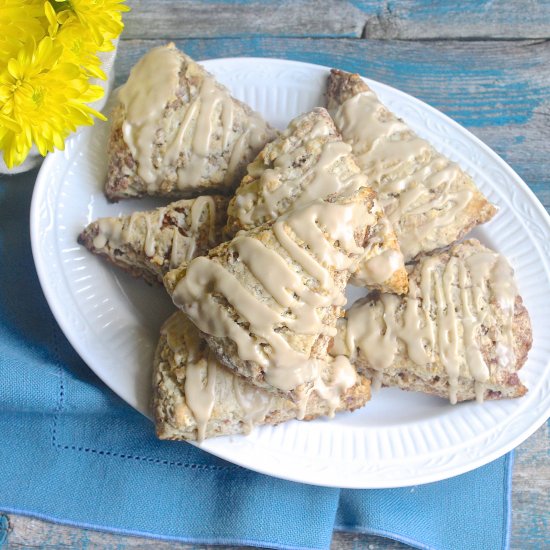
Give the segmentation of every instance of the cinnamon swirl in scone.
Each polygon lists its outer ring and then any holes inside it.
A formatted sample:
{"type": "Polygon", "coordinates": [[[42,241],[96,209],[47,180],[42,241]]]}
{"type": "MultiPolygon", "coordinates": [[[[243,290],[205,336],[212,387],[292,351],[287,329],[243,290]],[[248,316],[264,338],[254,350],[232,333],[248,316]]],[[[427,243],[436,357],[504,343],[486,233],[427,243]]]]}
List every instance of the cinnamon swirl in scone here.
{"type": "Polygon", "coordinates": [[[222,241],[222,231],[226,221],[227,198],[222,196],[202,196],[194,199],[181,200],[151,211],[136,212],[124,217],[110,217],[98,219],[87,226],[78,237],[78,242],[95,254],[103,257],[136,277],[141,277],[151,284],[162,284],[163,277],[167,272],[196,257],[203,255],[222,241]]]}
{"type": "Polygon", "coordinates": [[[486,222],[496,213],[496,209],[477,188],[471,177],[456,164],[438,152],[426,141],[414,133],[406,124],[383,105],[376,95],[358,75],[333,69],[328,80],[328,108],[345,142],[351,145],[359,165],[378,194],[381,203],[396,233],[405,261],[411,260],[420,254],[446,247],[461,238],[476,225],[486,222]]]}
{"type": "MultiPolygon", "coordinates": [[[[157,434],[160,439],[183,440],[200,440],[216,436],[249,433],[255,425],[274,424],[302,417],[307,421],[319,416],[331,414],[333,406],[315,394],[311,396],[303,410],[293,402],[253,386],[225,367],[217,360],[200,335],[199,331],[183,313],[178,311],[171,316],[162,327],[155,358],[153,380],[153,407],[157,434]]],[[[334,410],[353,410],[364,405],[370,398],[370,382],[364,377],[357,376],[357,383],[341,394],[334,410]]]]}
{"type": "Polygon", "coordinates": [[[337,405],[340,394],[356,384],[356,372],[343,357],[330,361],[326,348],[335,333],[336,322],[346,301],[344,291],[352,269],[362,255],[369,229],[376,221],[374,192],[369,188],[361,188],[353,193],[334,196],[293,209],[272,223],[239,233],[231,240],[210,251],[207,257],[196,258],[187,265],[167,273],[164,282],[176,306],[183,310],[201,331],[210,347],[222,363],[257,386],[301,404],[312,391],[337,405]]]}
{"type": "Polygon", "coordinates": [[[111,115],[112,125],[108,154],[109,160],[105,194],[111,200],[149,195],[183,198],[211,193],[228,194],[237,186],[248,164],[268,141],[274,138],[276,133],[260,116],[235,98],[202,67],[171,44],[150,50],[134,67],[126,84],[118,90],[118,102],[111,115]]]}
{"type": "Polygon", "coordinates": [[[504,257],[471,239],[453,247],[449,251],[422,257],[409,274],[410,288],[406,297],[378,293],[355,304],[340,323],[331,353],[348,355],[359,371],[372,378],[375,385],[381,384],[450,398],[450,402],[518,397],[524,395],[527,390],[518,377],[532,343],[532,336],[529,316],[516,287],[512,269],[504,257]]]}
{"type": "MultiPolygon", "coordinates": [[[[228,210],[228,235],[233,235],[239,230],[252,228],[275,219],[292,208],[299,207],[313,200],[322,199],[346,189],[356,189],[370,184],[357,165],[351,153],[351,146],[343,142],[328,112],[323,108],[316,108],[310,112],[295,118],[281,136],[267,144],[255,160],[247,167],[247,173],[230,202],[228,210]]],[[[407,291],[407,277],[402,255],[393,230],[377,202],[372,210],[377,222],[371,226],[367,248],[351,279],[354,284],[390,292],[403,293],[407,291]]]]}

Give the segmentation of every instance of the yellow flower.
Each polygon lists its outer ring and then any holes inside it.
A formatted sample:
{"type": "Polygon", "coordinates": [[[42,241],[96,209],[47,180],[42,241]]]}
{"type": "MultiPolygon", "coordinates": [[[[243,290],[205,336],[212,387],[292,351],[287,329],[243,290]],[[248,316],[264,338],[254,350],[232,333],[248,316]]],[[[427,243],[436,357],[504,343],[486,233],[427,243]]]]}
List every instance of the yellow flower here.
{"type": "Polygon", "coordinates": [[[131,9],[122,2],[125,0],[55,0],[56,5],[54,7],[61,17],[59,23],[64,23],[65,12],[74,13],[82,25],[88,29],[93,37],[97,45],[106,49],[112,49],[111,39],[115,38],[122,32],[124,25],[123,25],[121,13],[131,9]]]}
{"type": "Polygon", "coordinates": [[[45,35],[43,0],[0,0],[0,68],[5,67],[9,59],[16,56],[18,51],[24,44],[33,39],[37,42],[45,35]]]}
{"type": "Polygon", "coordinates": [[[59,22],[59,18],[52,6],[49,2],[45,2],[44,6],[47,19],[49,24],[48,31],[55,43],[60,44],[63,48],[62,61],[73,63],[79,66],[86,75],[104,80],[106,80],[106,75],[101,69],[101,61],[97,55],[98,47],[90,31],[82,25],[76,16],[67,11],[68,17],[61,17],[64,21],[60,27],[59,22]]]}
{"type": "Polygon", "coordinates": [[[18,51],[17,57],[10,59],[6,67],[0,72],[0,113],[3,119],[13,122],[0,125],[0,148],[4,153],[4,159],[8,167],[20,164],[25,158],[34,142],[42,155],[56,148],[63,149],[66,137],[79,126],[93,124],[93,116],[106,120],[103,116],[86,104],[100,98],[103,92],[101,87],[90,85],[86,76],[76,64],[62,61],[63,48],[49,37],[45,37],[36,45],[32,40],[18,51]]]}

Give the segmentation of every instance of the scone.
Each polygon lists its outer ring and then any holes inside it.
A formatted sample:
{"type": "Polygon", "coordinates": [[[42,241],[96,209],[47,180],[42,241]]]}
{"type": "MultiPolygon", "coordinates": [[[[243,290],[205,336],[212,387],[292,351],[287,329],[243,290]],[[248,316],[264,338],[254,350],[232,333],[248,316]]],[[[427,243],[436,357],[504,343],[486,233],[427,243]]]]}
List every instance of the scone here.
{"type": "MultiPolygon", "coordinates": [[[[249,229],[274,220],[283,213],[317,199],[323,199],[344,189],[356,189],[368,185],[368,181],[357,165],[351,153],[351,147],[343,142],[328,112],[323,108],[316,108],[310,112],[295,118],[281,136],[265,146],[259,155],[247,168],[247,173],[229,204],[227,233],[231,236],[241,229],[249,229]]],[[[371,226],[368,246],[352,277],[353,284],[391,292],[404,293],[407,289],[407,277],[402,255],[394,232],[381,207],[376,203],[376,223],[371,226]]]]}
{"type": "MultiPolygon", "coordinates": [[[[157,434],[160,439],[183,440],[201,440],[211,437],[235,434],[248,434],[255,425],[276,424],[296,418],[308,420],[333,413],[333,406],[316,395],[311,396],[303,410],[292,402],[255,387],[220,364],[209,349],[196,328],[182,312],[176,312],[163,324],[155,358],[153,380],[153,407],[157,434]]],[[[334,410],[354,410],[364,405],[370,398],[370,382],[364,377],[358,377],[357,383],[342,394],[334,410]]]]}
{"type": "Polygon", "coordinates": [[[496,210],[478,189],[470,177],[456,164],[439,153],[426,141],[422,139],[382,104],[376,95],[358,75],[332,69],[328,82],[328,108],[344,140],[352,146],[359,165],[377,192],[381,203],[397,235],[401,250],[407,262],[419,255],[449,246],[462,237],[475,226],[492,218],[496,210]]]}
{"type": "Polygon", "coordinates": [[[238,233],[235,238],[210,251],[207,257],[197,258],[181,268],[168,273],[163,281],[176,306],[184,311],[203,334],[211,348],[222,363],[254,384],[296,402],[302,402],[314,390],[328,400],[355,385],[355,371],[345,360],[328,361],[327,346],[334,335],[336,322],[346,301],[344,291],[351,270],[362,255],[369,228],[377,219],[371,212],[374,206],[374,192],[369,188],[362,188],[352,193],[334,196],[297,208],[278,218],[276,222],[238,233]]]}
{"type": "Polygon", "coordinates": [[[126,84],[119,89],[116,105],[111,115],[112,123],[108,154],[109,160],[105,194],[111,200],[148,195],[157,195],[175,198],[186,198],[203,194],[228,194],[236,187],[249,163],[267,142],[274,138],[276,133],[260,116],[235,98],[204,69],[172,44],[151,49],[134,67],[126,84]]]}
{"type": "Polygon", "coordinates": [[[163,277],[167,272],[196,257],[206,254],[208,250],[222,242],[222,231],[226,221],[226,211],[228,199],[222,196],[202,196],[194,199],[181,200],[151,211],[136,212],[124,217],[110,217],[98,219],[87,226],[78,237],[78,242],[94,253],[105,258],[113,264],[122,268],[135,277],[141,277],[151,284],[162,284],[163,277]]]}
{"type": "Polygon", "coordinates": [[[423,257],[410,273],[410,289],[407,297],[381,294],[369,297],[353,306],[341,322],[331,353],[348,355],[359,371],[373,379],[375,383],[447,397],[452,403],[477,398],[478,400],[520,397],[527,391],[518,376],[532,343],[530,319],[516,288],[512,269],[504,257],[473,240],[468,240],[446,252],[423,257]]]}

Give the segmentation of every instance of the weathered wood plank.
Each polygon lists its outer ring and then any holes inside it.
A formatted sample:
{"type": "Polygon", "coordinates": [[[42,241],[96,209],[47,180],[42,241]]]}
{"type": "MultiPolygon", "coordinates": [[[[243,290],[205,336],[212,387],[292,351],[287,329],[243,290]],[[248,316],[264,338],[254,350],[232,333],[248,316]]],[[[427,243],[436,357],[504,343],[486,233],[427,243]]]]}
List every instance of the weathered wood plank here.
{"type": "Polygon", "coordinates": [[[421,40],[432,39],[495,39],[550,38],[550,3],[546,0],[524,0],[520,1],[508,0],[440,0],[436,2],[428,0],[400,0],[399,2],[366,0],[357,0],[352,3],[362,9],[366,16],[364,38],[389,39],[417,39],[421,40]]]}
{"type": "MultiPolygon", "coordinates": [[[[301,39],[280,40],[271,38],[259,37],[246,39],[178,40],[177,45],[197,59],[234,56],[256,56],[277,57],[335,66],[356,72],[396,87],[421,99],[442,111],[472,131],[506,160],[532,188],[546,207],[550,209],[550,189],[548,182],[550,163],[548,148],[550,141],[550,42],[542,41],[508,42],[443,41],[438,42],[362,41],[357,40],[301,39]]],[[[146,50],[161,41],[125,40],[121,43],[117,66],[117,83],[124,82],[131,67],[146,50]]]]}
{"type": "Polygon", "coordinates": [[[461,2],[446,0],[435,2],[427,0],[403,0],[398,2],[373,0],[326,0],[322,2],[312,0],[269,2],[253,0],[127,0],[133,11],[125,15],[125,38],[151,38],[174,39],[202,37],[215,38],[257,35],[295,37],[361,37],[383,39],[488,39],[550,38],[550,3],[546,0],[511,1],[507,0],[468,0],[461,2]]]}
{"type": "Polygon", "coordinates": [[[519,448],[516,457],[514,469],[512,506],[513,510],[513,518],[511,548],[536,550],[548,547],[549,541],[550,503],[550,463],[548,456],[550,445],[550,422],[547,422],[519,448]]]}
{"type": "Polygon", "coordinates": [[[288,36],[361,37],[365,22],[362,11],[350,3],[337,0],[327,0],[320,2],[313,0],[300,1],[286,0],[279,2],[241,1],[157,0],[127,0],[133,10],[124,15],[125,27],[124,38],[153,38],[172,39],[198,37],[215,38],[257,35],[278,36],[288,36]]]}
{"type": "MultiPolygon", "coordinates": [[[[550,487],[550,464],[546,457],[550,443],[550,429],[546,424],[516,449],[513,483],[512,514],[512,535],[511,548],[526,550],[543,548],[547,542],[547,528],[550,487]]],[[[132,550],[203,550],[220,548],[209,546],[192,546],[181,543],[167,542],[107,533],[65,526],[17,515],[9,515],[10,526],[7,539],[9,550],[20,550],[30,548],[50,549],[69,548],[112,548],[132,550]]],[[[373,536],[342,533],[334,534],[331,550],[397,550],[410,548],[403,544],[373,536]]],[[[241,546],[234,550],[245,550],[241,546]]]]}

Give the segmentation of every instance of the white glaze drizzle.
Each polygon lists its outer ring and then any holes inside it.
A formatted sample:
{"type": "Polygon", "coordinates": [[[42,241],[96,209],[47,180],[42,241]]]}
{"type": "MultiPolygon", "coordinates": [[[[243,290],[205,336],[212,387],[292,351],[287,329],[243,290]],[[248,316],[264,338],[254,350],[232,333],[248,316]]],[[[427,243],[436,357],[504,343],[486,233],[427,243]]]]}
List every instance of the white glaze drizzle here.
{"type": "Polygon", "coordinates": [[[137,163],[137,172],[150,188],[155,189],[159,182],[158,168],[153,163],[153,152],[157,132],[162,126],[162,118],[167,103],[174,98],[177,89],[181,60],[176,49],[168,46],[154,48],[138,61],[132,70],[126,84],[119,89],[118,97],[125,109],[125,118],[122,125],[123,137],[137,163]]]}
{"type": "MultiPolygon", "coordinates": [[[[264,169],[258,183],[259,195],[245,193],[237,194],[235,199],[236,215],[244,227],[253,227],[265,222],[273,220],[291,208],[300,206],[318,199],[323,199],[344,189],[354,190],[367,185],[367,178],[359,172],[346,171],[345,178],[335,170],[335,165],[340,161],[351,154],[351,147],[339,140],[332,140],[324,143],[318,160],[312,168],[296,176],[293,166],[300,158],[307,154],[307,146],[301,146],[290,152],[279,155],[273,162],[273,168],[264,169]],[[296,194],[297,189],[301,191],[296,194]]],[[[327,123],[321,126],[329,128],[327,123]]],[[[321,121],[316,124],[321,125],[321,121]]]]}
{"type": "Polygon", "coordinates": [[[197,424],[197,438],[200,442],[205,438],[209,422],[216,404],[218,383],[222,383],[223,377],[232,379],[230,387],[234,394],[237,403],[242,411],[242,420],[248,434],[255,425],[263,422],[273,403],[274,398],[267,392],[243,382],[235,375],[223,369],[213,355],[205,346],[197,330],[181,312],[176,312],[164,324],[160,333],[166,337],[166,343],[174,357],[174,363],[184,368],[185,372],[185,380],[183,385],[185,402],[176,404],[174,414],[178,425],[183,425],[186,407],[190,410],[197,424]]]}
{"type": "MultiPolygon", "coordinates": [[[[205,76],[198,95],[191,104],[189,108],[196,116],[190,147],[190,154],[185,165],[178,170],[178,184],[180,188],[199,186],[212,151],[210,146],[214,130],[219,125],[221,132],[221,152],[227,147],[232,129],[233,111],[234,107],[232,99],[226,91],[218,86],[211,77],[205,76]]],[[[182,126],[171,149],[175,152],[168,151],[168,158],[172,159],[179,154],[183,140],[187,133],[187,128],[182,126]]]]}
{"type": "Polygon", "coordinates": [[[193,414],[197,423],[197,437],[198,441],[203,441],[205,437],[207,425],[212,413],[215,402],[216,392],[216,383],[217,367],[215,359],[209,353],[207,358],[203,358],[196,362],[188,362],[186,366],[185,391],[185,397],[187,405],[193,414]]]}
{"type": "Polygon", "coordinates": [[[270,412],[274,398],[272,395],[267,392],[255,387],[234,375],[233,378],[233,389],[235,396],[237,402],[241,408],[243,413],[242,421],[245,426],[245,433],[250,433],[254,426],[265,421],[266,416],[270,412]]]}
{"type": "Polygon", "coordinates": [[[359,264],[358,268],[354,273],[354,279],[359,281],[367,286],[379,285],[389,280],[396,271],[403,267],[404,263],[403,255],[400,250],[386,249],[382,253],[375,255],[363,261],[359,264]]]}
{"type": "MultiPolygon", "coordinates": [[[[329,116],[317,119],[307,135],[298,146],[286,145],[272,161],[271,168],[266,168],[257,161],[249,166],[249,175],[255,179],[240,187],[233,203],[229,208],[229,216],[238,220],[241,227],[250,228],[273,220],[289,210],[343,191],[352,192],[369,185],[367,179],[351,158],[352,147],[341,141],[329,116]],[[313,165],[303,169],[300,164],[312,154],[317,157],[313,165]],[[324,140],[320,144],[314,142],[320,138],[324,140]]],[[[390,279],[394,272],[404,267],[403,258],[399,250],[384,255],[389,238],[394,238],[393,229],[377,203],[372,209],[379,208],[379,218],[370,238],[378,242],[382,253],[370,248],[359,263],[353,277],[357,285],[381,284],[390,279]],[[379,280],[383,273],[386,279],[379,280]]],[[[317,110],[293,120],[280,140],[290,139],[297,128],[317,115],[317,110]]]]}
{"type": "Polygon", "coordinates": [[[333,417],[337,408],[342,404],[342,396],[345,391],[355,385],[357,378],[357,373],[350,361],[349,358],[343,355],[338,355],[328,362],[331,373],[331,377],[328,381],[322,376],[318,376],[314,383],[313,389],[329,406],[328,416],[333,417]]]}

